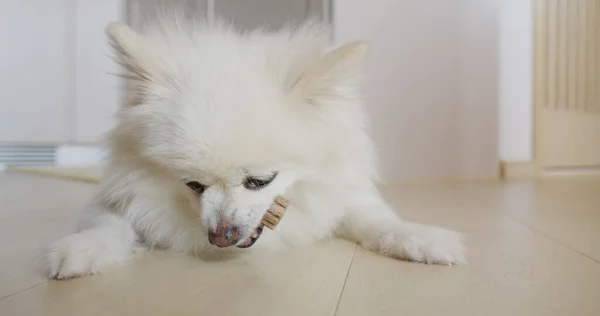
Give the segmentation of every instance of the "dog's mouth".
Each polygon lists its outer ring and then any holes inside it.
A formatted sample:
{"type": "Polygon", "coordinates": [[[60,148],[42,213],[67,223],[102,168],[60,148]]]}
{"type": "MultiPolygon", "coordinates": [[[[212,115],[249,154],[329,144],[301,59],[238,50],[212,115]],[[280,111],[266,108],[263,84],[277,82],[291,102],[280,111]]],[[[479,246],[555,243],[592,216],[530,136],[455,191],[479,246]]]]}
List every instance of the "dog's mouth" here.
{"type": "Polygon", "coordinates": [[[246,238],[243,242],[237,244],[236,247],[241,248],[248,248],[254,245],[259,238],[262,233],[264,227],[263,224],[260,224],[251,235],[246,238]]]}

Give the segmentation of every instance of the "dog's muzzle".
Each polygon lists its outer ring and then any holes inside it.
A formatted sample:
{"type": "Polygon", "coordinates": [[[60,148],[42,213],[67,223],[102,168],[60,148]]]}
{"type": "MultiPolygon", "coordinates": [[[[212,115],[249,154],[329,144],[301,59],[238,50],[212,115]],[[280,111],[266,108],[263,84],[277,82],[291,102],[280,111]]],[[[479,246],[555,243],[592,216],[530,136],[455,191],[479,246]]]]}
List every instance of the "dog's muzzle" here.
{"type": "Polygon", "coordinates": [[[259,225],[252,234],[242,241],[238,227],[226,224],[218,225],[217,229],[209,231],[208,236],[209,242],[214,245],[221,248],[228,247],[236,245],[240,248],[249,248],[257,241],[261,234],[263,230],[263,225],[259,225]]]}

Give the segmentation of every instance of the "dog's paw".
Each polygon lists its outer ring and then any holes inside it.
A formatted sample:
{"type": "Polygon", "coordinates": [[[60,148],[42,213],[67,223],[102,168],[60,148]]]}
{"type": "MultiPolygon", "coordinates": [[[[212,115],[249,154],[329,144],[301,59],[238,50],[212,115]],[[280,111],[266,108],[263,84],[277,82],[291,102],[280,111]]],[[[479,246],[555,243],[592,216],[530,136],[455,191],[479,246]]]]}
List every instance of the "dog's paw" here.
{"type": "Polygon", "coordinates": [[[465,237],[464,235],[453,231],[438,227],[407,223],[403,232],[391,234],[382,238],[380,247],[382,252],[407,260],[432,264],[441,264],[445,265],[462,264],[466,264],[466,254],[465,237]]]}
{"type": "Polygon", "coordinates": [[[127,258],[128,253],[124,252],[121,245],[114,247],[108,244],[106,240],[92,233],[82,232],[83,233],[74,234],[61,239],[52,244],[47,248],[43,258],[47,273],[49,278],[58,279],[65,279],[98,273],[111,266],[127,258]]]}

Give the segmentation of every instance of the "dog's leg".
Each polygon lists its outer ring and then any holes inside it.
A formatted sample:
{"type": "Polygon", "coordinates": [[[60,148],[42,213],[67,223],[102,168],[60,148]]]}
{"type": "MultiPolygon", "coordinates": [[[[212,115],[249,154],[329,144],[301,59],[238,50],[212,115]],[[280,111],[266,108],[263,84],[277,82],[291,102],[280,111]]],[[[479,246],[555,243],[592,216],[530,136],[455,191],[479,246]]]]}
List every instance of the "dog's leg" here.
{"type": "Polygon", "coordinates": [[[59,279],[71,278],[100,272],[131,257],[137,237],[131,225],[109,208],[104,206],[100,203],[92,203],[85,211],[85,217],[81,225],[81,230],[77,233],[65,237],[53,243],[47,248],[43,258],[49,277],[59,279]]]}
{"type": "Polygon", "coordinates": [[[402,221],[390,207],[379,197],[367,197],[360,206],[349,209],[341,224],[339,232],[342,237],[358,242],[363,247],[391,257],[418,262],[441,264],[448,265],[466,263],[466,251],[463,235],[443,228],[412,223],[402,221]]]}

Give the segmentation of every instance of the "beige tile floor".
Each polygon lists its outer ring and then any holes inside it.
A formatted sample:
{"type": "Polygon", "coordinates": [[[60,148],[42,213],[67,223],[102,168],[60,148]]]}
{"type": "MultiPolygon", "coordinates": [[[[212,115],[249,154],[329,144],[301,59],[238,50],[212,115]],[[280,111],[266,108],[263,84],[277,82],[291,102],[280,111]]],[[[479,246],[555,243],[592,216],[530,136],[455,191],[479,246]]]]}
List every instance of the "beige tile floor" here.
{"type": "Polygon", "coordinates": [[[36,267],[36,252],[46,243],[71,231],[76,220],[76,212],[96,188],[92,184],[51,179],[15,173],[0,173],[0,315],[352,315],[600,315],[600,179],[557,179],[534,182],[488,183],[458,183],[391,186],[384,189],[384,195],[409,219],[448,226],[469,233],[469,265],[452,267],[422,265],[388,259],[361,249],[349,242],[336,240],[308,248],[220,261],[204,262],[192,256],[167,254],[157,250],[101,275],[66,281],[47,281],[36,267]]]}

